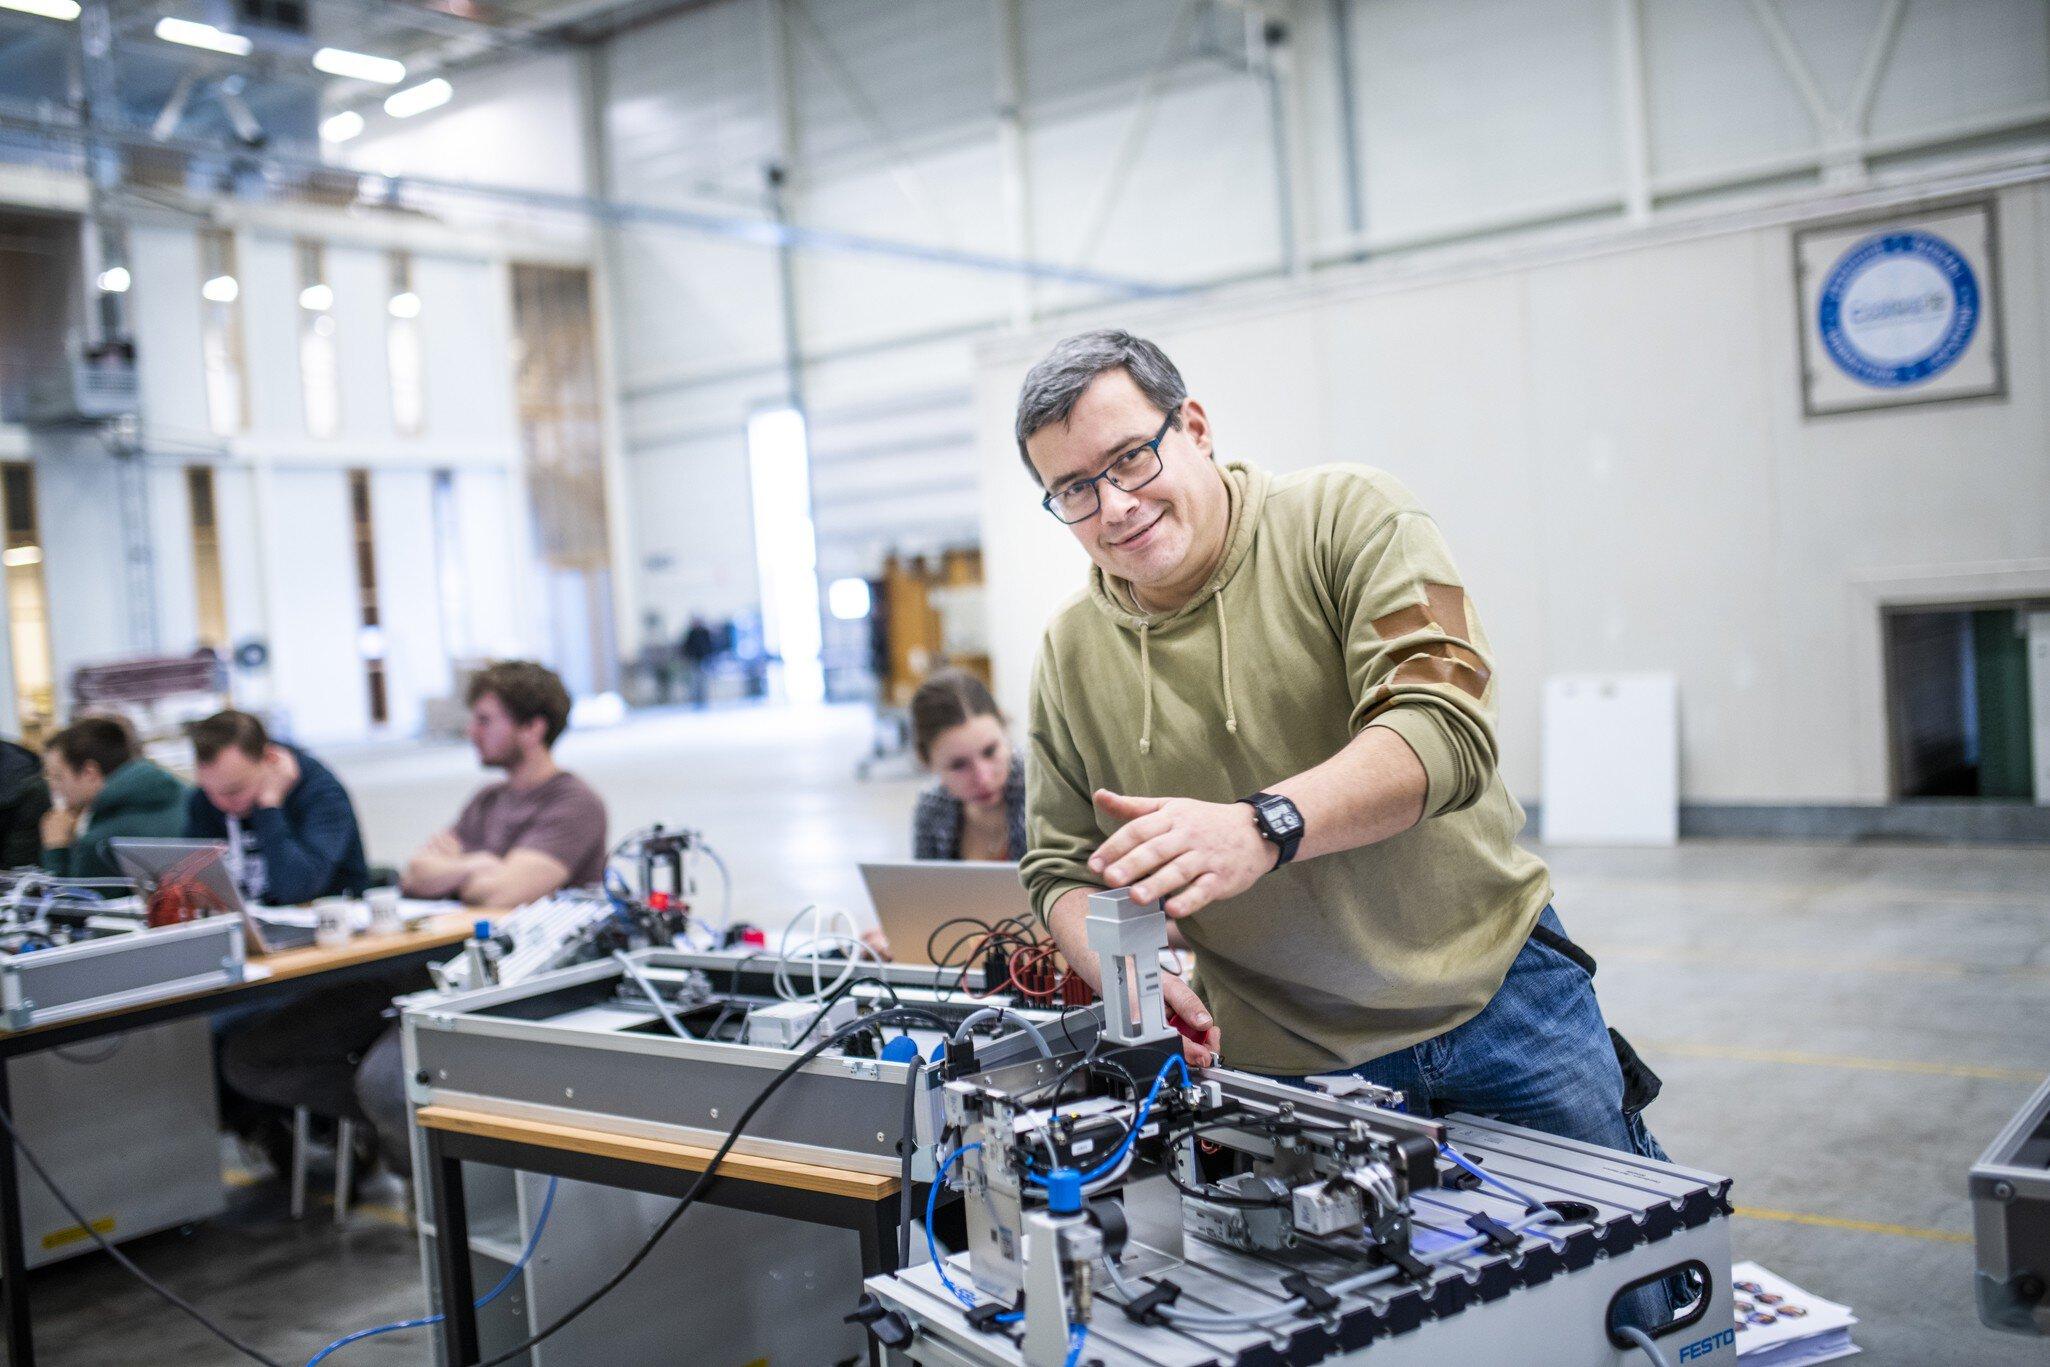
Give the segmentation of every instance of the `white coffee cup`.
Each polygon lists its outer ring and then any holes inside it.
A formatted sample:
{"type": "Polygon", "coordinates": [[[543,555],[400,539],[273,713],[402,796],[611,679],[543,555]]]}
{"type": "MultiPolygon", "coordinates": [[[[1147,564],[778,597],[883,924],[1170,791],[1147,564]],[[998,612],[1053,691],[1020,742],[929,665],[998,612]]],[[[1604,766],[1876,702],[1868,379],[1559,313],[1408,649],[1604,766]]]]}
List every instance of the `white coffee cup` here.
{"type": "Polygon", "coordinates": [[[337,899],[316,904],[314,908],[317,917],[315,941],[319,947],[332,948],[347,945],[352,933],[349,901],[337,899]]]}
{"type": "Polygon", "coordinates": [[[374,934],[395,934],[404,930],[404,922],[399,910],[400,893],[396,887],[386,886],[369,888],[365,895],[369,911],[369,931],[374,934]]]}

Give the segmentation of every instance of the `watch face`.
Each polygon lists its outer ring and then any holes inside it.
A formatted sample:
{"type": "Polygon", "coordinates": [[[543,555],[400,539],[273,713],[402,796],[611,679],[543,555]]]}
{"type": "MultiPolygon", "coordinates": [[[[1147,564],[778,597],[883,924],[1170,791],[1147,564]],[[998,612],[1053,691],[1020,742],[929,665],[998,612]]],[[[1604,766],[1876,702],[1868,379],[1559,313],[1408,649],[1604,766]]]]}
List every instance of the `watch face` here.
{"type": "Polygon", "coordinates": [[[1299,814],[1292,804],[1284,798],[1261,804],[1260,809],[1267,825],[1275,835],[1286,836],[1299,830],[1302,824],[1299,814]]]}

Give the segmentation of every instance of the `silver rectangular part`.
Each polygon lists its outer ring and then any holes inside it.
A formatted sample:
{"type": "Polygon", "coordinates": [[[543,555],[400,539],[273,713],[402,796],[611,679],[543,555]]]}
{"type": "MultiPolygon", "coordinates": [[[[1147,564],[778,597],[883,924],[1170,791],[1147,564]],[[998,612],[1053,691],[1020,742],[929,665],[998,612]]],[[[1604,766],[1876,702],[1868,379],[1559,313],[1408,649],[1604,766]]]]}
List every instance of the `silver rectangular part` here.
{"type": "Polygon", "coordinates": [[[0,958],[0,1003],[6,1007],[0,1029],[18,1031],[239,983],[245,972],[244,929],[239,917],[220,916],[158,928],[151,928],[0,958]]]}

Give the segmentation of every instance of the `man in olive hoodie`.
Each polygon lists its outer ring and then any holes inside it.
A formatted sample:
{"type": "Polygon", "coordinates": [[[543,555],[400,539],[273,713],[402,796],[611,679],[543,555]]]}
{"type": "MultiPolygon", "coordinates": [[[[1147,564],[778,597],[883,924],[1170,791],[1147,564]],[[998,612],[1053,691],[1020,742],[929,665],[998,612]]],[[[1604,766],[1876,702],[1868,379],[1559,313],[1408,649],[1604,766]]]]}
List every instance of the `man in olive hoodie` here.
{"type": "Polygon", "coordinates": [[[175,777],[143,757],[127,726],[106,716],[80,719],[51,738],[44,754],[45,775],[58,804],[45,813],[41,823],[42,865],[47,872],[63,877],[104,878],[120,876],[109,846],[115,838],[166,838],[184,834],[186,787],[175,777]]]}
{"type": "Polygon", "coordinates": [[[1033,680],[1025,885],[1071,965],[1099,981],[1083,927],[1088,892],[1109,885],[1163,905],[1198,957],[1198,988],[1168,978],[1169,1006],[1208,1037],[1189,1056],[1289,1078],[1348,1070],[1401,1091],[1424,1113],[1468,1110],[1645,1156],[1664,1157],[1637,1113],[1657,1085],[1605,1028],[1586,959],[1563,935],[1543,861],[1514,843],[1524,817],[1496,771],[1494,662],[1438,527],[1395,479],[1361,465],[1329,465],[1281,476],[1215,459],[1208,416],[1155,345],[1112,330],[1064,340],[1025,379],[1015,433],[1049,512],[1069,527],[1094,563],[1087,587],[1048,623],[1033,680]]]}

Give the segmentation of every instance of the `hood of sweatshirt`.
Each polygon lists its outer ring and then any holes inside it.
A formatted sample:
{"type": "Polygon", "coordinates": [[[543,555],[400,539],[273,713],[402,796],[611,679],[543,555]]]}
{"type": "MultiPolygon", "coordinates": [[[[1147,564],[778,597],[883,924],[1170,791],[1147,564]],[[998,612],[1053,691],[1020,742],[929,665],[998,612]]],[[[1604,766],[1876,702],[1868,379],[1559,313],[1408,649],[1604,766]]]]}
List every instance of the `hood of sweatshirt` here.
{"type": "Polygon", "coordinates": [[[166,808],[183,801],[184,787],[176,777],[148,760],[134,759],[116,769],[90,807],[93,818],[101,821],[118,812],[138,809],[153,810],[166,808]]]}
{"type": "Polygon", "coordinates": [[[1190,600],[1171,612],[1148,613],[1139,607],[1130,581],[1108,575],[1099,567],[1091,566],[1088,593],[1098,612],[1137,639],[1142,697],[1141,754],[1150,754],[1152,742],[1153,682],[1150,647],[1153,637],[1187,627],[1206,609],[1215,614],[1219,646],[1219,673],[1225,731],[1235,735],[1239,727],[1233,698],[1228,624],[1220,595],[1242,565],[1253,546],[1270,479],[1267,472],[1239,461],[1220,465],[1229,503],[1225,553],[1207,581],[1190,600]]]}

